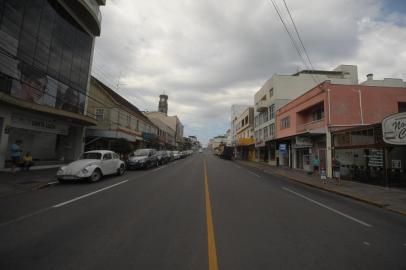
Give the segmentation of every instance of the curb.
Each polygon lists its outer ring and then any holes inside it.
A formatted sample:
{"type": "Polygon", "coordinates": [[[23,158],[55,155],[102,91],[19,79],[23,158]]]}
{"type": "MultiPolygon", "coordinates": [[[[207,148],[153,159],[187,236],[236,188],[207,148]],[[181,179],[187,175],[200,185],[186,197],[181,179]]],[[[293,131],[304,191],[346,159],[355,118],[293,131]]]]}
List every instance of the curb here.
{"type": "MultiPolygon", "coordinates": [[[[390,205],[380,203],[350,194],[343,192],[330,189],[299,180],[295,178],[281,174],[276,172],[272,172],[258,168],[259,167],[247,165],[249,166],[260,170],[265,173],[274,175],[282,177],[298,183],[302,184],[315,188],[329,192],[358,201],[372,205],[377,207],[382,208],[387,210],[401,215],[406,216],[406,212],[396,209],[390,207],[390,205]]],[[[237,162],[241,165],[246,165],[241,163],[237,162]]]]}
{"type": "Polygon", "coordinates": [[[58,184],[60,183],[57,181],[51,181],[53,182],[41,183],[40,183],[32,187],[32,190],[38,190],[53,186],[57,185],[58,184]]]}

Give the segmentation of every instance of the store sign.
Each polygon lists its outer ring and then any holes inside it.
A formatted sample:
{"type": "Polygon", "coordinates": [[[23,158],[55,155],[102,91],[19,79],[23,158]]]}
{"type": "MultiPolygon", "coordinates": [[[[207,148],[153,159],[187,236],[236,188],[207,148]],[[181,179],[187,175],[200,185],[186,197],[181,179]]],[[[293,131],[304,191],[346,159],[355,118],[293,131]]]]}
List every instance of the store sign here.
{"type": "Polygon", "coordinates": [[[406,112],[404,113],[400,113],[392,115],[384,119],[382,123],[383,141],[389,144],[400,145],[406,145],[406,112]]]}
{"type": "Polygon", "coordinates": [[[252,138],[239,138],[238,141],[238,145],[250,145],[255,143],[254,139],[252,138]]]}
{"type": "Polygon", "coordinates": [[[18,115],[13,115],[11,119],[11,127],[24,129],[43,132],[51,133],[55,134],[68,135],[69,131],[69,126],[58,123],[54,120],[48,120],[44,119],[27,117],[18,115]]]}
{"type": "Polygon", "coordinates": [[[368,166],[371,167],[383,167],[383,150],[379,149],[372,149],[371,148],[370,153],[367,157],[368,157],[368,166]]]}
{"type": "Polygon", "coordinates": [[[287,148],[286,144],[280,144],[279,147],[279,152],[282,153],[286,153],[287,152],[287,148]]]}
{"type": "Polygon", "coordinates": [[[296,145],[297,147],[301,146],[312,147],[313,145],[312,141],[310,137],[297,136],[296,139],[296,145]]]}
{"type": "Polygon", "coordinates": [[[401,160],[391,160],[392,169],[400,169],[402,168],[401,164],[402,166],[401,160]]]}

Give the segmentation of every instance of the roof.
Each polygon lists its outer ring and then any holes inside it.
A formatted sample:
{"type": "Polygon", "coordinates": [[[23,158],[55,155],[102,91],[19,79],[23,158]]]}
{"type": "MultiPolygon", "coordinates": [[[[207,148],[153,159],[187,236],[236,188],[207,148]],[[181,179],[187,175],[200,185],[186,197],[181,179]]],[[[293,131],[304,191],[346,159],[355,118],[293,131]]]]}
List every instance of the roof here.
{"type": "Polygon", "coordinates": [[[125,106],[129,109],[136,113],[139,117],[151,124],[154,125],[138,108],[120,95],[96,78],[92,76],[91,78],[97,82],[116,102],[125,106]]]}
{"type": "Polygon", "coordinates": [[[317,70],[302,70],[296,73],[292,74],[292,76],[298,76],[300,74],[321,74],[328,75],[326,74],[334,75],[338,75],[345,74],[345,72],[341,71],[335,71],[317,70]]]}
{"type": "Polygon", "coordinates": [[[99,153],[103,154],[110,153],[114,153],[114,151],[108,150],[92,150],[90,151],[85,151],[85,153],[99,153]]]}

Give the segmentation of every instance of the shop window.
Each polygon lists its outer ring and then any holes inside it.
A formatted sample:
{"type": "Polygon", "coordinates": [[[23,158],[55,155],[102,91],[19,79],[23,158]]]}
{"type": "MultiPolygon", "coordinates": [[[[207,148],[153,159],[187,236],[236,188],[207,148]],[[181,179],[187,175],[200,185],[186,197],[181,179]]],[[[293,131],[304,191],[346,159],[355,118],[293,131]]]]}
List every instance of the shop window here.
{"type": "Polygon", "coordinates": [[[290,126],[290,118],[289,116],[284,118],[281,120],[281,129],[289,128],[290,126]]]}
{"type": "Polygon", "coordinates": [[[102,108],[96,108],[95,111],[95,117],[97,121],[103,121],[104,119],[104,109],[102,108]]]}
{"type": "Polygon", "coordinates": [[[347,146],[351,144],[350,139],[350,133],[348,132],[344,132],[346,133],[342,133],[334,134],[333,140],[334,142],[334,146],[338,146],[336,147],[343,146],[347,146]]]}

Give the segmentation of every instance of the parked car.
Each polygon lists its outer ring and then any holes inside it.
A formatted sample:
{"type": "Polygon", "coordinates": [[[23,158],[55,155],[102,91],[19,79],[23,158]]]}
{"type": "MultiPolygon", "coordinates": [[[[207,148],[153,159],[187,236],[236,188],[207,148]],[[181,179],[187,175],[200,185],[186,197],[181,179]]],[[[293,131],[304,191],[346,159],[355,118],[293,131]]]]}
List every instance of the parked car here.
{"type": "Polygon", "coordinates": [[[172,151],[173,155],[175,160],[179,160],[181,157],[181,153],[178,151],[172,151]]]}
{"type": "Polygon", "coordinates": [[[168,151],[157,151],[157,158],[160,165],[162,165],[168,163],[170,161],[170,157],[167,152],[168,151]]]}
{"type": "Polygon", "coordinates": [[[198,152],[201,153],[203,153],[203,151],[201,147],[198,152]]]}
{"type": "Polygon", "coordinates": [[[139,149],[134,152],[130,154],[127,163],[127,168],[130,169],[144,169],[149,168],[153,166],[158,167],[159,163],[157,155],[155,149],[139,149]]]}
{"type": "Polygon", "coordinates": [[[168,157],[169,157],[169,161],[171,161],[175,160],[173,153],[173,151],[167,151],[168,157]]]}
{"type": "Polygon", "coordinates": [[[119,155],[111,151],[107,150],[97,150],[93,151],[89,151],[82,154],[78,160],[71,163],[58,169],[57,174],[57,178],[59,182],[64,182],[70,180],[76,180],[87,179],[91,182],[96,182],[100,180],[102,176],[113,174],[121,175],[124,174],[126,168],[124,161],[119,159],[119,155]]]}

